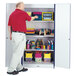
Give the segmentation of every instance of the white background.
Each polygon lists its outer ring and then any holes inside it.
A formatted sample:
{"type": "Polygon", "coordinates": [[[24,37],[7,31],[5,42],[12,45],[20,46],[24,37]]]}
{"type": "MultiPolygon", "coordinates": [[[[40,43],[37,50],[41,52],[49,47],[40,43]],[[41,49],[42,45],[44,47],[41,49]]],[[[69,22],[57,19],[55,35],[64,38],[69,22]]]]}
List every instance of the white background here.
{"type": "MultiPolygon", "coordinates": [[[[75,0],[44,0],[46,1],[42,0],[22,0],[25,4],[47,4],[62,3],[71,3],[71,56],[70,57],[71,61],[71,65],[70,69],[61,68],[57,67],[55,69],[49,68],[51,69],[43,68],[31,68],[30,70],[30,67],[28,72],[26,72],[22,73],[22,72],[17,75],[19,76],[23,75],[21,76],[37,76],[41,75],[46,76],[46,75],[51,76],[66,76],[64,75],[69,76],[76,76],[76,4],[75,0]]],[[[5,41],[6,43],[5,37],[6,31],[5,33],[6,27],[6,3],[15,3],[21,1],[21,0],[0,0],[0,76],[8,76],[6,72],[7,72],[7,68],[5,66],[5,48],[6,50],[5,45],[6,44],[5,41]]]]}

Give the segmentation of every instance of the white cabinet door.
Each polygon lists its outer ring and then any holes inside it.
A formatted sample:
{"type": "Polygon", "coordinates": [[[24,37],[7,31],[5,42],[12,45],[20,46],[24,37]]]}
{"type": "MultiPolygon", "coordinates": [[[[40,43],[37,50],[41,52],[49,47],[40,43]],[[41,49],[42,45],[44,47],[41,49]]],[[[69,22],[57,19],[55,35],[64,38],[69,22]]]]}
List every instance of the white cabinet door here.
{"type": "Polygon", "coordinates": [[[69,68],[70,66],[70,11],[71,7],[70,9],[70,4],[56,4],[55,7],[55,66],[60,67],[69,68]]]}
{"type": "Polygon", "coordinates": [[[11,60],[12,54],[12,42],[7,36],[6,43],[6,66],[9,66],[11,60]]]}
{"type": "Polygon", "coordinates": [[[8,20],[10,15],[15,9],[15,4],[6,4],[6,56],[5,60],[6,62],[5,66],[9,66],[11,60],[12,52],[12,42],[9,38],[8,25],[8,20]]]}

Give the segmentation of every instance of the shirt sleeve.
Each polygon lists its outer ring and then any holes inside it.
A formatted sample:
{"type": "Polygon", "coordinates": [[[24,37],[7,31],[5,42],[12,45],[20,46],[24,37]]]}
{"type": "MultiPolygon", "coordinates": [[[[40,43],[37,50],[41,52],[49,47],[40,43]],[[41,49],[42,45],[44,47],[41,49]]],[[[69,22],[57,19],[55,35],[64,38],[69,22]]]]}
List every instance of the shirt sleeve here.
{"type": "Polygon", "coordinates": [[[25,16],[26,20],[31,21],[31,16],[29,16],[25,11],[25,16]]]}
{"type": "Polygon", "coordinates": [[[11,26],[11,16],[9,16],[8,25],[9,26],[11,26]]]}

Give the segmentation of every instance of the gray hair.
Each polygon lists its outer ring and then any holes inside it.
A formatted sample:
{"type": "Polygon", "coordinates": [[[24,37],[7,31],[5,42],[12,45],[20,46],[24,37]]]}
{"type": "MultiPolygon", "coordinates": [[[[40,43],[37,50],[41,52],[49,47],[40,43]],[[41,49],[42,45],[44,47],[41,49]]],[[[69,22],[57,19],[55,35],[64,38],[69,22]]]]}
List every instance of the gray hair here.
{"type": "Polygon", "coordinates": [[[16,4],[16,8],[20,6],[19,5],[23,3],[24,2],[19,2],[16,4]]]}

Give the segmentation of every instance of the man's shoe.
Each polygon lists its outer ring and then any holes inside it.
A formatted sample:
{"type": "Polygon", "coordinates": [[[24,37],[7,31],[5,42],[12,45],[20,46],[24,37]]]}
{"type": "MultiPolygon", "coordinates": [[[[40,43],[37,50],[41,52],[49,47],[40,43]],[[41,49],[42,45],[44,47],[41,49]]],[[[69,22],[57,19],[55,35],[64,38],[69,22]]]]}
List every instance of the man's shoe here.
{"type": "Polygon", "coordinates": [[[29,70],[26,68],[24,68],[21,70],[17,72],[24,72],[29,70]]]}
{"type": "Polygon", "coordinates": [[[7,72],[7,74],[11,74],[15,75],[19,73],[19,72],[14,70],[13,72],[7,72]]]}

